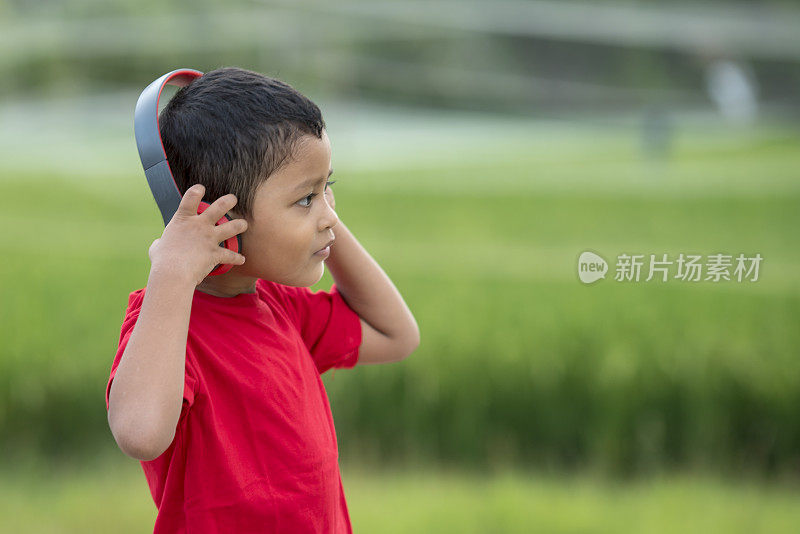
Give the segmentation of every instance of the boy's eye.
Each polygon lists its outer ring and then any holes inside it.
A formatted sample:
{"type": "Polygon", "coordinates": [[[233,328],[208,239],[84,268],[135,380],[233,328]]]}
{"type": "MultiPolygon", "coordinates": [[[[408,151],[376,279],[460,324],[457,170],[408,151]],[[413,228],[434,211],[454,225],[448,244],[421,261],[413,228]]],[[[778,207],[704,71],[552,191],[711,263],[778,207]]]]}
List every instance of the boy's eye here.
{"type": "Polygon", "coordinates": [[[307,208],[311,206],[311,199],[318,194],[314,193],[305,197],[299,201],[297,202],[301,202],[305,200],[308,200],[308,204],[299,204],[303,207],[305,207],[307,208]]]}
{"type": "MultiPolygon", "coordinates": [[[[317,196],[318,193],[312,193],[305,197],[299,201],[297,202],[301,202],[307,200],[308,200],[308,204],[300,204],[302,207],[309,208],[311,207],[311,199],[313,199],[313,197],[317,196]]],[[[327,181],[326,184],[326,188],[336,182],[335,180],[331,181],[327,181]]]]}

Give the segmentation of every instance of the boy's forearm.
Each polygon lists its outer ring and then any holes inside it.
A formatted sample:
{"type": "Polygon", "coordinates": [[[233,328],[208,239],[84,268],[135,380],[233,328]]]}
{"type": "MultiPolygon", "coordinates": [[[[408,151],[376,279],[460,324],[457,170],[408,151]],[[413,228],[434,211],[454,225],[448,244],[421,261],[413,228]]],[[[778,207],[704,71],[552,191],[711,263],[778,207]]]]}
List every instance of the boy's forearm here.
{"type": "Polygon", "coordinates": [[[120,448],[127,454],[143,459],[167,448],[172,441],[182,405],[184,382],[186,345],[194,286],[154,267],[150,273],[140,313],[113,379],[109,399],[109,423],[120,448]]]}
{"type": "Polygon", "coordinates": [[[378,264],[361,245],[341,220],[334,229],[335,241],[331,248],[331,254],[326,261],[326,265],[330,271],[338,289],[349,305],[356,313],[374,328],[388,337],[398,339],[411,339],[418,338],[419,334],[413,315],[389,277],[378,264]]]}

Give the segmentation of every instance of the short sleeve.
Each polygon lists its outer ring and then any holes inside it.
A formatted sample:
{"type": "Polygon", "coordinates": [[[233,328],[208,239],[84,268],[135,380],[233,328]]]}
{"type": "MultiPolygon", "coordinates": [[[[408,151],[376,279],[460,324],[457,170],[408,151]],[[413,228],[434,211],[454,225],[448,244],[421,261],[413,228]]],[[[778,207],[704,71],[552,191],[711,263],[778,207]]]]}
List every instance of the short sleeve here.
{"type": "MultiPolygon", "coordinates": [[[[116,372],[139,315],[144,295],[144,290],[139,290],[130,294],[128,308],[121,329],[120,338],[118,347],[107,384],[105,393],[106,409],[108,412],[109,406],[109,398],[111,386],[116,372]]],[[[195,393],[197,390],[197,380],[196,375],[190,364],[190,360],[187,356],[187,363],[185,367],[184,393],[183,394],[183,410],[187,409],[193,404],[195,393]]]]}
{"type": "Polygon", "coordinates": [[[320,374],[331,368],[353,368],[357,363],[362,337],[362,330],[360,317],[346,302],[334,283],[331,290],[313,292],[307,287],[282,286],[288,297],[288,303],[301,336],[311,355],[320,374]]]}

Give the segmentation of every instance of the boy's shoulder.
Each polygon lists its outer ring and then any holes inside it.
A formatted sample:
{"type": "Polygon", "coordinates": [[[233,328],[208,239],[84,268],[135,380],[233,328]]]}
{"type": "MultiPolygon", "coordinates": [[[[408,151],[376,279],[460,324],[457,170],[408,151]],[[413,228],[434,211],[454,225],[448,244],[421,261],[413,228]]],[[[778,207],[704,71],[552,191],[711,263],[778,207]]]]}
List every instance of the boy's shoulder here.
{"type": "MultiPolygon", "coordinates": [[[[308,287],[298,287],[285,285],[265,279],[258,279],[256,282],[256,292],[254,295],[244,294],[240,295],[241,298],[254,298],[262,301],[270,307],[278,306],[286,308],[293,308],[298,302],[298,300],[304,300],[315,293],[308,287]]],[[[147,290],[147,286],[129,292],[127,310],[127,314],[137,313],[141,307],[147,290]]],[[[193,302],[206,298],[207,294],[195,289],[193,296],[193,302]]],[[[213,300],[219,302],[225,301],[217,301],[218,297],[213,300]]]]}

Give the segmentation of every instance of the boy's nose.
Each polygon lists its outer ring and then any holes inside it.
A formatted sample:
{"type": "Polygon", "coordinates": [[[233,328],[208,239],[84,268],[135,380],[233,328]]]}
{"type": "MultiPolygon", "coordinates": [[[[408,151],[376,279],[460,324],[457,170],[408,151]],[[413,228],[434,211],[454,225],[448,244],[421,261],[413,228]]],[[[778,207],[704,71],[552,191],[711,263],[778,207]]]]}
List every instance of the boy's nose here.
{"type": "Polygon", "coordinates": [[[324,203],[325,207],[324,213],[320,221],[320,230],[323,230],[327,228],[332,228],[336,226],[339,221],[338,216],[330,204],[326,199],[324,203]]]}

